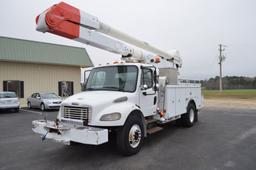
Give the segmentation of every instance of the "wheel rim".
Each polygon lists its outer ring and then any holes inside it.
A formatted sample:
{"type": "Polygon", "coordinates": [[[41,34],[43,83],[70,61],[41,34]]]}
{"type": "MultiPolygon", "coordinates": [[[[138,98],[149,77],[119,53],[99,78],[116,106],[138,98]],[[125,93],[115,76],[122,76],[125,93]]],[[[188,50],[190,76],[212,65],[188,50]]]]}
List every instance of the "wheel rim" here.
{"type": "Polygon", "coordinates": [[[41,108],[41,110],[44,111],[44,105],[42,103],[41,108]]]}
{"type": "Polygon", "coordinates": [[[190,109],[189,115],[189,119],[192,124],[194,121],[194,110],[192,109],[190,109]]]}
{"type": "Polygon", "coordinates": [[[139,125],[136,124],[132,126],[129,132],[129,143],[132,148],[135,148],[140,144],[141,140],[141,129],[139,125]]]}

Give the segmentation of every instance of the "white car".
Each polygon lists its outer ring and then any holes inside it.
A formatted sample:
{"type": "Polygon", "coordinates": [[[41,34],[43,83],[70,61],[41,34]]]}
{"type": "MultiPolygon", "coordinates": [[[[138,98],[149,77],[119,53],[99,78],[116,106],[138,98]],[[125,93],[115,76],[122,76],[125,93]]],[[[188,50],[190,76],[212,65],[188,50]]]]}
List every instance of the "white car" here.
{"type": "Polygon", "coordinates": [[[59,96],[54,93],[48,92],[41,92],[37,93],[33,93],[27,100],[27,104],[29,109],[34,108],[40,108],[42,111],[50,109],[59,109],[60,105],[62,101],[62,100],[59,96]]]}
{"type": "Polygon", "coordinates": [[[19,100],[15,92],[11,92],[7,91],[5,92],[0,92],[0,110],[11,110],[11,109],[17,112],[19,112],[20,104],[19,100]]]}

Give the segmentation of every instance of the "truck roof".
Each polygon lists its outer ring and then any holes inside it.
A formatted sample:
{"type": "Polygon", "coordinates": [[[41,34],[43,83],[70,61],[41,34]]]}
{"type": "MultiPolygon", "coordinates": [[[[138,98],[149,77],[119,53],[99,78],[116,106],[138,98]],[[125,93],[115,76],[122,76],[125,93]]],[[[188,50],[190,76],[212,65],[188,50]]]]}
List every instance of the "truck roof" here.
{"type": "Polygon", "coordinates": [[[112,66],[126,66],[130,65],[128,66],[133,65],[138,67],[142,66],[146,66],[144,67],[148,66],[152,66],[153,65],[142,63],[127,63],[122,61],[120,62],[115,62],[111,64],[107,64],[109,63],[100,65],[94,67],[90,67],[88,70],[95,68],[103,67],[112,66]]]}

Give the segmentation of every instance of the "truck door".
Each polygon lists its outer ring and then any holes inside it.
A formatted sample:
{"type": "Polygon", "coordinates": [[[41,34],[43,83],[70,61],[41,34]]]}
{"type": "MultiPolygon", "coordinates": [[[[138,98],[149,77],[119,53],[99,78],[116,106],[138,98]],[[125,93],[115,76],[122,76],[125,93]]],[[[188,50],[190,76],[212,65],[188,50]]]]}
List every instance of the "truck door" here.
{"type": "Polygon", "coordinates": [[[141,77],[140,96],[140,106],[142,111],[145,116],[155,115],[156,114],[157,102],[157,94],[154,88],[156,82],[154,82],[154,72],[152,68],[153,67],[143,67],[141,73],[141,77]]]}

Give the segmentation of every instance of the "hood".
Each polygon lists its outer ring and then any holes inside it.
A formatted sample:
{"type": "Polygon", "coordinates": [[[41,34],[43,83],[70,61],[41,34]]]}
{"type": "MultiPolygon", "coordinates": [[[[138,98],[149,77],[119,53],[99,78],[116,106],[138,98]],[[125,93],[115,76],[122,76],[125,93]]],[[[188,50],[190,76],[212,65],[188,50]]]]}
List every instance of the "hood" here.
{"type": "Polygon", "coordinates": [[[123,92],[107,91],[88,91],[80,93],[79,93],[69,97],[62,102],[62,104],[66,105],[83,106],[91,106],[100,105],[106,103],[111,103],[116,99],[120,98],[121,97],[125,97],[125,96],[129,98],[129,96],[132,94],[130,93],[123,92]]]}
{"type": "Polygon", "coordinates": [[[59,98],[55,99],[56,98],[50,98],[48,99],[43,99],[44,101],[57,102],[61,102],[63,100],[59,98]]]}

